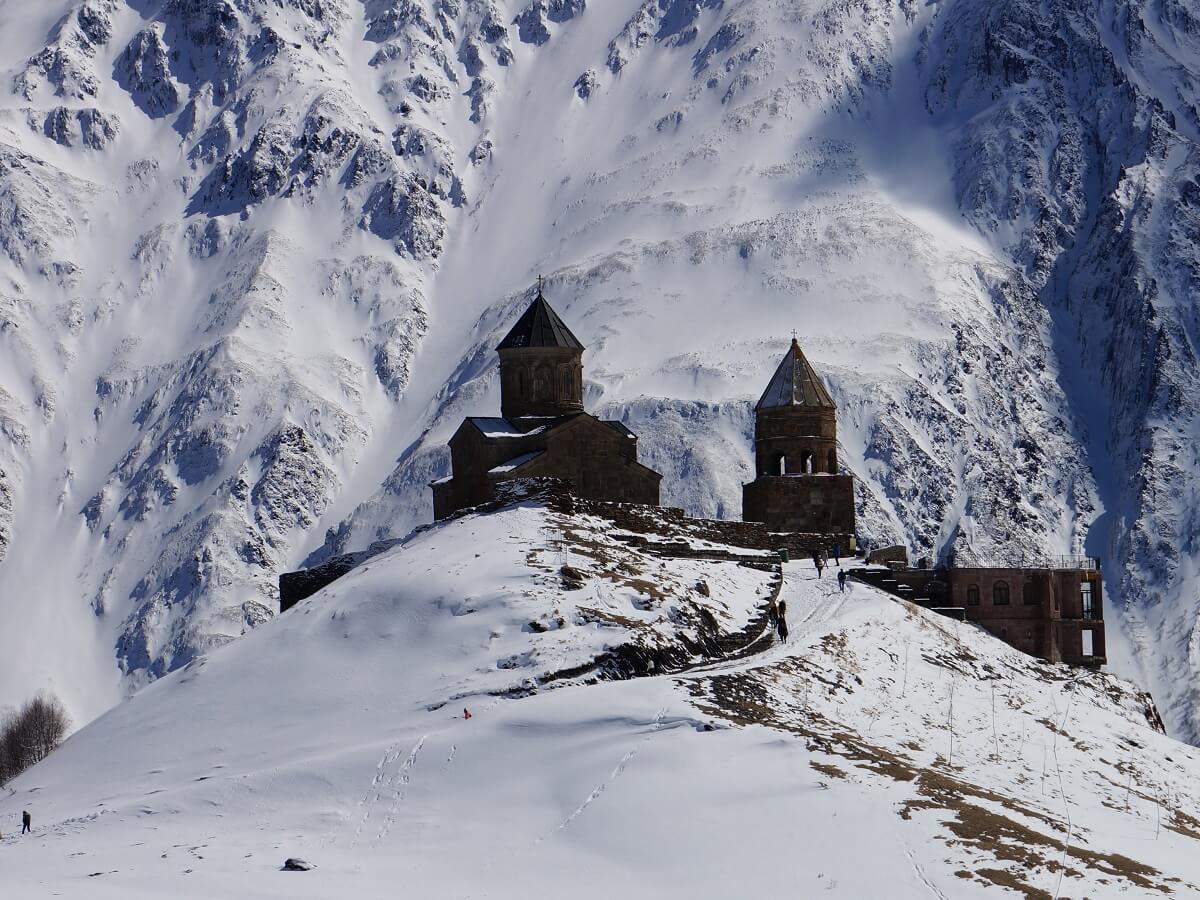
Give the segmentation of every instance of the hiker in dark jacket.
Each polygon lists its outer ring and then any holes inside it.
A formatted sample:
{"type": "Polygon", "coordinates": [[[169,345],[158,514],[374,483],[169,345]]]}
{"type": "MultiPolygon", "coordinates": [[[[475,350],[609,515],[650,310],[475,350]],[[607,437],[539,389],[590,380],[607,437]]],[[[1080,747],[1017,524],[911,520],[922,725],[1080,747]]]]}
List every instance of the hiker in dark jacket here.
{"type": "Polygon", "coordinates": [[[832,554],[835,560],[835,565],[840,566],[840,560],[841,548],[840,543],[835,542],[832,547],[832,554]]]}
{"type": "Polygon", "coordinates": [[[847,576],[844,570],[840,569],[837,576],[841,591],[844,592],[846,584],[847,576]]]}
{"type": "Polygon", "coordinates": [[[31,815],[27,810],[22,812],[22,834],[24,834],[31,831],[31,815]]]}
{"type": "Polygon", "coordinates": [[[777,605],[777,611],[776,628],[781,641],[786,642],[788,634],[788,629],[786,621],[786,601],[780,600],[777,605]]]}

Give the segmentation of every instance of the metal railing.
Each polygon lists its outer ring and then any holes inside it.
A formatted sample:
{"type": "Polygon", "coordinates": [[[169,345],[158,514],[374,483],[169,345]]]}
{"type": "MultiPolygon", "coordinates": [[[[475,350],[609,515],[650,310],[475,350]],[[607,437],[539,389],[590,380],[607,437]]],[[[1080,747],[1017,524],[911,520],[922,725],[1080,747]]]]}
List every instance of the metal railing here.
{"type": "Polygon", "coordinates": [[[1030,554],[1009,557],[1000,562],[979,560],[966,555],[959,556],[947,567],[953,569],[976,568],[1009,569],[1039,569],[1062,570],[1100,571],[1100,559],[1081,555],[1040,555],[1030,554]]]}

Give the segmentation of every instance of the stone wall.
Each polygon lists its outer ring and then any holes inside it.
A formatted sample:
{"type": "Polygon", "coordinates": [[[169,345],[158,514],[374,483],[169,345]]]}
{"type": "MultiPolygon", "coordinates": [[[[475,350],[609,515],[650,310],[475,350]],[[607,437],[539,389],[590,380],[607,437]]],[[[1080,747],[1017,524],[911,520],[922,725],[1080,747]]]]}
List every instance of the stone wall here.
{"type": "Polygon", "coordinates": [[[819,475],[815,476],[763,476],[743,486],[743,518],[748,521],[765,523],[771,531],[854,535],[855,531],[853,477],[848,475],[819,475]]]}
{"type": "Polygon", "coordinates": [[[531,347],[499,349],[501,390],[501,415],[509,419],[527,416],[553,416],[582,412],[584,408],[582,400],[582,350],[570,348],[531,347]]]}
{"type": "Polygon", "coordinates": [[[637,439],[590,417],[577,418],[572,424],[548,435],[542,454],[511,475],[495,474],[490,479],[492,483],[527,477],[551,477],[568,482],[576,495],[590,499],[658,506],[660,475],[637,462],[637,439]]]}
{"type": "Polygon", "coordinates": [[[459,429],[450,441],[454,477],[433,485],[434,517],[439,520],[458,510],[487,502],[494,496],[498,484],[519,479],[554,478],[569,483],[574,492],[587,498],[658,505],[660,475],[637,462],[637,439],[628,432],[611,426],[587,414],[578,414],[545,431],[510,437],[486,437],[469,425],[459,429]],[[539,450],[541,455],[513,472],[492,471],[505,461],[539,450]]]}
{"type": "Polygon", "coordinates": [[[752,550],[777,555],[780,550],[786,550],[791,558],[807,557],[816,551],[828,557],[834,544],[839,544],[844,554],[854,553],[854,535],[845,533],[774,533],[761,523],[741,521],[690,518],[681,509],[633,504],[595,502],[567,494],[555,497],[554,501],[563,512],[595,515],[608,519],[618,528],[638,535],[661,536],[682,534],[693,540],[752,550]]]}

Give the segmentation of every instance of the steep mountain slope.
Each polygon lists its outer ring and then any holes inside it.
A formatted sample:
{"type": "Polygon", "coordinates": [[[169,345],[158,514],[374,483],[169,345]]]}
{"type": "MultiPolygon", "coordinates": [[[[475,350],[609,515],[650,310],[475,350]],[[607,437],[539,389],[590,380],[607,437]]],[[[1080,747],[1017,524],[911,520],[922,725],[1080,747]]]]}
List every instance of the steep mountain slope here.
{"type": "Polygon", "coordinates": [[[1195,494],[1179,486],[1194,470],[1194,200],[1200,26],[1183,2],[1126,3],[1102,12],[1083,2],[703,0],[193,0],[0,3],[8,92],[0,103],[0,651],[18,673],[0,688],[6,704],[51,681],[84,720],[139,686],[270,618],[279,570],[405,532],[429,516],[428,480],[446,472],[443,441],[462,415],[496,408],[493,346],[545,272],[551,299],[586,344],[589,404],[642,433],[645,461],[663,471],[665,501],[706,515],[736,516],[749,467],[750,405],[795,328],[841,406],[842,462],[859,476],[862,536],[949,558],[999,560],[1089,549],[1103,556],[1132,638],[1126,668],[1143,667],[1175,733],[1195,738],[1195,494]]]}
{"type": "Polygon", "coordinates": [[[1193,896],[1200,881],[1197,853],[1200,752],[1151,728],[1144,694],[1112,676],[1041,664],[964,624],[953,623],[855,584],[844,594],[805,564],[788,564],[783,585],[793,636],[736,659],[676,656],[673,674],[598,681],[616,647],[691,647],[705,613],[727,635],[753,621],[771,585],[769,573],[723,561],[663,559],[626,543],[609,522],[524,504],[426,529],[239,641],[168,675],[87,727],[0,797],[0,821],[31,808],[36,833],[0,842],[6,887],[23,895],[253,897],[375,896],[395,889],[450,896],[711,897],[881,893],[894,898],[1029,896],[1193,896]],[[277,871],[288,855],[318,866],[305,875],[277,871]],[[566,559],[584,586],[564,591],[559,570],[566,559]]]}

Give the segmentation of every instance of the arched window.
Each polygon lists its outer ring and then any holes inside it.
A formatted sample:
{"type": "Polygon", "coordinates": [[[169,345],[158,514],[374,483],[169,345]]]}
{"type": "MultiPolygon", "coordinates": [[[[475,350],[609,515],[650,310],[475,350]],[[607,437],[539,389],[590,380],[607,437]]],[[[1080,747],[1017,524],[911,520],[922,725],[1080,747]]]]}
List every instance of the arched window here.
{"type": "Polygon", "coordinates": [[[558,376],[558,394],[560,399],[567,400],[571,395],[571,377],[569,369],[565,366],[560,366],[558,376]]]}
{"type": "Polygon", "coordinates": [[[1010,591],[1008,583],[1002,580],[993,583],[993,606],[1009,605],[1010,601],[1010,591]]]}
{"type": "Polygon", "coordinates": [[[813,470],[813,455],[811,451],[806,450],[802,452],[801,463],[801,472],[804,474],[812,474],[813,470]]]}
{"type": "Polygon", "coordinates": [[[829,474],[837,474],[838,470],[836,454],[836,451],[831,449],[828,453],[827,462],[827,470],[829,474]]]}
{"type": "Polygon", "coordinates": [[[520,397],[526,397],[528,390],[528,375],[525,369],[522,368],[517,371],[517,392],[520,397]]]}
{"type": "Polygon", "coordinates": [[[968,606],[980,606],[980,593],[978,585],[973,584],[966,587],[966,601],[968,606]]]}
{"type": "Polygon", "coordinates": [[[782,475],[786,474],[786,456],[782,453],[777,453],[776,456],[772,474],[778,475],[782,475]]]}

